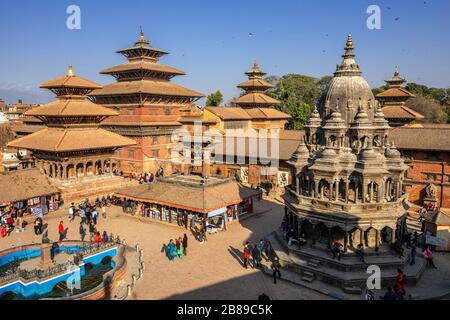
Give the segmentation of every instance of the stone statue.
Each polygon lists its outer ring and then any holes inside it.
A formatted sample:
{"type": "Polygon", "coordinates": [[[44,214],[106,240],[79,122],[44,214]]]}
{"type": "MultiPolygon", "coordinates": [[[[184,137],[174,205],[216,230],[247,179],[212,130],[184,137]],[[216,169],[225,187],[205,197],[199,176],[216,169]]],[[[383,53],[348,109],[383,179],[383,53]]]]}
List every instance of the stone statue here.
{"type": "Polygon", "coordinates": [[[435,198],[436,196],[436,186],[434,184],[430,183],[429,183],[426,188],[425,190],[426,192],[426,198],[435,198]]]}

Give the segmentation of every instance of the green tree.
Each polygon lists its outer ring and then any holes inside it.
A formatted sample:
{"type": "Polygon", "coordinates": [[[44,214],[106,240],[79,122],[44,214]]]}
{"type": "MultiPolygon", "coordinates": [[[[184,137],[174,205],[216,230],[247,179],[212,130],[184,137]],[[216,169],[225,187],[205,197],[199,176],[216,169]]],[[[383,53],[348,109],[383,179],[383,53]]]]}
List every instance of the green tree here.
{"type": "Polygon", "coordinates": [[[406,103],[406,106],[424,115],[426,122],[443,123],[447,122],[448,115],[443,109],[435,100],[430,97],[427,97],[419,95],[414,98],[408,99],[406,103]]]}
{"type": "Polygon", "coordinates": [[[207,97],[206,106],[219,106],[223,101],[223,96],[219,89],[216,92],[212,93],[207,97]]]}
{"type": "Polygon", "coordinates": [[[271,76],[264,79],[275,87],[267,91],[267,94],[276,99],[280,100],[281,104],[276,106],[277,109],[288,114],[292,117],[286,128],[298,130],[303,129],[304,124],[306,123],[313,109],[313,107],[318,101],[321,96],[328,90],[331,79],[331,77],[327,76],[320,79],[298,74],[289,74],[281,77],[271,76]]]}

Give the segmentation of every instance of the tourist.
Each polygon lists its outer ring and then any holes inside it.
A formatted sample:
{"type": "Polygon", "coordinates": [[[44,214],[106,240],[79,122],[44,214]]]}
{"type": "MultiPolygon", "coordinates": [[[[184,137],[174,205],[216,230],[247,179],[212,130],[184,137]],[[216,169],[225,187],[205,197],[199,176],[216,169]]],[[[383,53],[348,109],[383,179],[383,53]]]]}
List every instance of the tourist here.
{"type": "Polygon", "coordinates": [[[176,242],[177,252],[177,256],[178,254],[179,259],[182,259],[183,255],[183,246],[182,241],[183,241],[181,237],[179,237],[176,242]]]}
{"type": "Polygon", "coordinates": [[[375,300],[375,296],[372,290],[368,289],[367,290],[365,296],[365,300],[369,301],[374,300],[375,300]]]}
{"type": "Polygon", "coordinates": [[[60,221],[58,228],[59,237],[59,241],[63,241],[65,237],[65,229],[63,225],[63,221],[60,221]]]}
{"type": "Polygon", "coordinates": [[[80,222],[79,230],[80,238],[81,241],[84,241],[86,233],[86,230],[83,225],[83,222],[80,222]]]}
{"type": "Polygon", "coordinates": [[[427,265],[435,269],[437,269],[437,268],[434,263],[433,258],[433,254],[429,246],[426,246],[422,253],[424,258],[426,259],[427,263],[427,265]]]}
{"type": "Polygon", "coordinates": [[[107,205],[103,204],[101,209],[102,211],[102,215],[103,219],[106,219],[107,214],[106,213],[106,206],[107,205]]]}
{"type": "Polygon", "coordinates": [[[417,248],[418,244],[419,246],[418,239],[419,236],[417,231],[416,230],[413,234],[413,238],[412,242],[417,248]]]}
{"type": "Polygon", "coordinates": [[[38,235],[42,233],[42,222],[41,217],[40,219],[39,217],[35,219],[34,225],[34,229],[35,235],[38,235]]]}
{"type": "Polygon", "coordinates": [[[339,241],[335,241],[332,246],[332,252],[333,258],[334,260],[337,256],[338,261],[339,260],[341,259],[342,249],[342,245],[339,241]]]}
{"type": "Polygon", "coordinates": [[[300,237],[298,243],[299,241],[299,245],[300,247],[306,244],[307,244],[307,239],[305,233],[302,233],[300,237]]]}
{"type": "Polygon", "coordinates": [[[363,246],[361,243],[357,245],[356,254],[362,263],[365,263],[364,253],[363,246]]]}
{"type": "Polygon", "coordinates": [[[271,241],[267,241],[266,252],[266,254],[269,260],[274,260],[272,259],[276,258],[275,252],[272,246],[271,241]]]}
{"type": "Polygon", "coordinates": [[[253,260],[253,266],[255,269],[255,265],[258,269],[260,267],[261,257],[261,253],[257,244],[255,244],[251,252],[253,260]]]}
{"type": "Polygon", "coordinates": [[[285,240],[287,241],[291,240],[290,239],[294,234],[294,230],[292,229],[288,229],[285,234],[285,240]]]}
{"type": "Polygon", "coordinates": [[[396,282],[395,285],[394,290],[396,294],[399,298],[401,300],[403,300],[403,298],[406,293],[404,285],[405,285],[405,276],[402,270],[400,269],[398,269],[398,274],[396,278],[396,282]]]}
{"type": "Polygon", "coordinates": [[[247,269],[248,269],[248,265],[250,257],[249,246],[249,242],[246,242],[245,246],[244,247],[243,257],[244,263],[244,268],[247,269]]]}
{"type": "Polygon", "coordinates": [[[413,241],[411,245],[411,255],[410,253],[411,259],[410,264],[411,266],[415,264],[416,262],[415,263],[416,251],[416,245],[414,241],[413,241]]]}
{"type": "Polygon", "coordinates": [[[380,299],[390,301],[397,300],[398,298],[398,297],[394,291],[393,291],[391,286],[390,285],[387,289],[387,291],[384,296],[380,296],[380,299]]]}
{"type": "Polygon", "coordinates": [[[96,208],[95,206],[92,212],[92,220],[95,226],[96,224],[97,226],[97,218],[98,214],[96,208]]]}
{"type": "Polygon", "coordinates": [[[188,238],[187,236],[185,232],[182,243],[183,247],[183,253],[186,257],[187,253],[188,242],[188,238]]]}
{"type": "Polygon", "coordinates": [[[106,231],[104,231],[102,237],[102,241],[105,242],[109,242],[109,239],[106,231]]]}
{"type": "Polygon", "coordinates": [[[177,255],[177,248],[175,244],[171,238],[167,247],[167,255],[170,261],[172,261],[177,255]]]}
{"type": "Polygon", "coordinates": [[[81,206],[80,211],[81,223],[86,224],[87,224],[87,221],[86,212],[83,206],[82,208],[81,206]]]}
{"type": "Polygon", "coordinates": [[[102,237],[100,233],[101,232],[96,232],[95,236],[94,237],[94,242],[98,244],[102,242],[102,237]]]}
{"type": "Polygon", "coordinates": [[[281,278],[280,265],[277,258],[275,258],[272,263],[271,266],[272,271],[273,275],[274,284],[276,284],[276,276],[278,275],[281,280],[281,278]]]}
{"type": "Polygon", "coordinates": [[[94,224],[93,225],[92,220],[89,224],[89,225],[90,241],[92,242],[94,237],[95,237],[96,230],[94,224]]]}
{"type": "Polygon", "coordinates": [[[259,245],[262,258],[263,258],[267,261],[269,261],[268,255],[267,252],[267,247],[268,245],[267,240],[260,240],[260,244],[259,245]]]}
{"type": "Polygon", "coordinates": [[[92,219],[92,214],[91,207],[88,205],[87,205],[85,210],[86,214],[87,224],[90,224],[92,219]]]}
{"type": "Polygon", "coordinates": [[[75,209],[74,204],[73,202],[69,208],[69,221],[72,222],[74,220],[75,216],[75,209]]]}

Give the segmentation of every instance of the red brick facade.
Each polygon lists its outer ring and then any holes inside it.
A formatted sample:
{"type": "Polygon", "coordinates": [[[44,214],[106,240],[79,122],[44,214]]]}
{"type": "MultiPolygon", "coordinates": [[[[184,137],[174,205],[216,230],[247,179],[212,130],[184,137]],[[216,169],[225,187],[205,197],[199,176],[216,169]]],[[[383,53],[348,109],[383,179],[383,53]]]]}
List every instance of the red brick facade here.
{"type": "Polygon", "coordinates": [[[411,160],[407,162],[410,166],[405,179],[406,190],[409,194],[409,201],[420,206],[425,195],[425,189],[427,184],[431,183],[435,185],[437,190],[437,205],[440,207],[450,208],[450,153],[446,152],[416,151],[409,151],[403,155],[411,160]]]}

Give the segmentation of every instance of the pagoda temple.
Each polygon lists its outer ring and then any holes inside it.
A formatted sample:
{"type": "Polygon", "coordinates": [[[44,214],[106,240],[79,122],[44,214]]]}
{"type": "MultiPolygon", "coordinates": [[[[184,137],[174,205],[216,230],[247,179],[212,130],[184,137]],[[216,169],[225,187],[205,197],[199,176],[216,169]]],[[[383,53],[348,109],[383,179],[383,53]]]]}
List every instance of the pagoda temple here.
{"type": "Polygon", "coordinates": [[[184,72],[175,68],[159,63],[159,58],[169,53],[151,46],[141,29],[139,40],[131,47],[117,51],[128,59],[127,62],[104,70],[99,73],[113,76],[117,81],[91,92],[90,96],[93,101],[111,109],[119,111],[120,115],[112,119],[108,119],[102,123],[102,127],[119,134],[132,138],[136,141],[136,145],[124,148],[114,156],[115,161],[120,161],[125,172],[156,172],[161,166],[166,174],[172,172],[171,151],[175,144],[171,138],[172,133],[183,125],[180,119],[191,114],[195,114],[196,109],[192,104],[204,94],[183,87],[170,81],[173,77],[186,74],[184,72]]]}
{"type": "Polygon", "coordinates": [[[40,86],[54,92],[59,100],[28,110],[24,115],[28,117],[36,117],[46,125],[43,129],[12,141],[7,145],[10,147],[30,150],[36,163],[55,184],[61,186],[71,186],[79,184],[86,180],[92,182],[95,176],[109,177],[113,178],[112,173],[115,169],[119,169],[117,162],[111,159],[115,151],[122,147],[134,145],[134,141],[130,139],[100,128],[100,123],[108,117],[119,115],[116,111],[95,104],[86,99],[88,94],[93,90],[101,88],[101,86],[84,78],[74,75],[71,65],[66,75],[44,83],[40,86]]]}
{"type": "Polygon", "coordinates": [[[393,77],[385,81],[387,85],[388,89],[375,96],[383,105],[382,111],[391,126],[395,127],[407,124],[413,121],[419,121],[425,118],[423,115],[409,108],[405,104],[409,98],[415,97],[415,95],[411,93],[401,86],[407,81],[400,77],[399,74],[398,66],[395,66],[395,71],[393,77]]]}
{"type": "Polygon", "coordinates": [[[245,73],[248,77],[247,81],[240,83],[237,87],[245,92],[241,96],[233,101],[238,107],[216,106],[218,107],[206,106],[205,119],[214,119],[217,123],[214,128],[221,130],[232,129],[245,129],[252,128],[256,130],[262,129],[273,130],[273,132],[283,130],[288,121],[292,117],[272,107],[281,103],[264,92],[274,86],[263,79],[265,72],[261,70],[257,62],[255,61],[252,68],[245,73]]]}
{"type": "Polygon", "coordinates": [[[285,263],[294,265],[308,282],[318,278],[347,290],[366,285],[367,276],[364,271],[368,265],[375,264],[381,267],[383,285],[394,279],[398,268],[403,268],[407,277],[419,279],[421,270],[408,267],[408,254],[399,258],[398,239],[402,238],[407,229],[406,217],[407,201],[403,185],[407,168],[389,136],[389,126],[366,81],[362,78],[360,67],[355,61],[352,38],[348,36],[342,63],[337,67],[325,100],[312,114],[305,128],[305,137],[289,161],[292,168],[293,183],[287,187],[285,197],[286,213],[294,238],[307,239],[307,245],[299,247],[290,246],[288,251],[293,256],[285,263]],[[343,258],[335,260],[330,253],[338,246],[343,258]],[[356,253],[361,247],[364,251],[365,263],[356,257],[356,253]]]}

